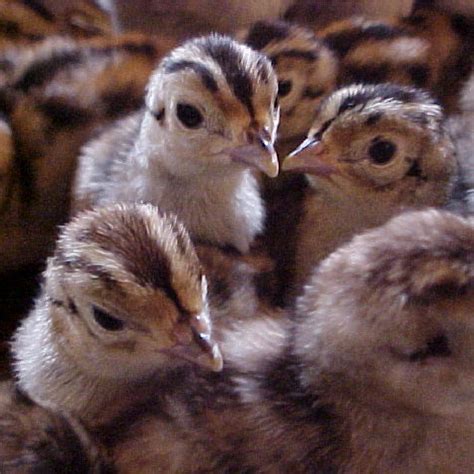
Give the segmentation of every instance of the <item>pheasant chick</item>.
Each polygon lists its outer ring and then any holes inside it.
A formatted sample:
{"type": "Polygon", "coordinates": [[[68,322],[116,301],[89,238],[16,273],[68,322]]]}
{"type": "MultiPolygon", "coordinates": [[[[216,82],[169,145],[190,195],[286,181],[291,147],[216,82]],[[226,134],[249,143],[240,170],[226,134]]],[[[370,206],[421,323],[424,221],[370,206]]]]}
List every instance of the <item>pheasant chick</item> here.
{"type": "Polygon", "coordinates": [[[254,237],[263,229],[264,209],[253,170],[260,170],[272,177],[278,174],[278,161],[273,145],[279,118],[277,99],[277,80],[270,63],[263,55],[226,37],[213,35],[191,40],[174,50],[162,60],[149,82],[145,109],[116,124],[85,146],[80,157],[73,195],[73,211],[97,204],[118,201],[146,201],[157,205],[165,212],[173,212],[180,218],[194,239],[206,241],[222,246],[231,246],[243,253],[247,252],[254,237]]]}
{"type": "Polygon", "coordinates": [[[146,380],[159,378],[187,360],[217,371],[222,369],[222,358],[212,335],[206,296],[207,284],[197,257],[184,227],[173,217],[161,216],[154,206],[130,204],[106,207],[80,214],[63,229],[53,257],[48,260],[43,287],[34,307],[15,334],[13,342],[14,369],[19,388],[40,405],[78,415],[87,423],[97,424],[148,389],[146,380]]]}
{"type": "Polygon", "coordinates": [[[457,173],[457,165],[453,145],[444,128],[444,117],[440,108],[427,93],[416,89],[388,84],[370,86],[357,85],[341,89],[328,98],[321,106],[317,119],[303,144],[284,161],[283,169],[306,173],[309,186],[303,204],[303,215],[297,225],[295,268],[296,292],[304,284],[314,265],[355,234],[365,229],[379,225],[404,209],[431,206],[444,206],[449,203],[457,173]]]}

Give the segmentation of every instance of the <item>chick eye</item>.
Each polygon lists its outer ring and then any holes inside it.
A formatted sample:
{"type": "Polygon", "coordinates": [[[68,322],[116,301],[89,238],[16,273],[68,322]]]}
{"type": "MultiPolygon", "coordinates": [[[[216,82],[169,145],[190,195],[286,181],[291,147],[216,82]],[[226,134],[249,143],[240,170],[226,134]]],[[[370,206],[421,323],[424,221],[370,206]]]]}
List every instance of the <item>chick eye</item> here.
{"type": "Polygon", "coordinates": [[[93,316],[95,321],[103,328],[109,331],[119,331],[123,329],[125,325],[123,321],[94,306],[93,307],[93,316]]]}
{"type": "Polygon", "coordinates": [[[284,97],[288,95],[291,91],[292,87],[292,81],[290,80],[286,80],[282,81],[278,81],[278,94],[280,97],[284,97]]]}
{"type": "Polygon", "coordinates": [[[381,165],[387,164],[394,156],[396,152],[396,145],[390,141],[379,138],[374,140],[369,149],[369,153],[370,159],[374,164],[381,165]]]}
{"type": "Polygon", "coordinates": [[[186,127],[191,128],[197,128],[203,121],[203,117],[199,110],[195,107],[189,104],[178,103],[177,108],[177,117],[186,127]]]}

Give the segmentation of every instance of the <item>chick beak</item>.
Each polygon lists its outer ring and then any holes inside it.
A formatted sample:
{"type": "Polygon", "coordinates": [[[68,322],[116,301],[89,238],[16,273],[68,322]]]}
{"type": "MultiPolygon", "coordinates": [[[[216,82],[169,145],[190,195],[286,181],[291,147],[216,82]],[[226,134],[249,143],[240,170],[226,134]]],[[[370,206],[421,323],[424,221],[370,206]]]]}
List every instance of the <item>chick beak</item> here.
{"type": "Polygon", "coordinates": [[[201,366],[204,368],[217,372],[221,371],[223,367],[223,359],[219,348],[216,342],[212,337],[212,331],[208,313],[204,312],[199,314],[190,316],[190,319],[176,326],[174,333],[176,340],[176,345],[166,350],[167,353],[178,357],[201,366]]]}
{"type": "Polygon", "coordinates": [[[318,176],[328,176],[338,171],[335,166],[329,162],[327,151],[321,141],[319,141],[313,138],[308,138],[303,141],[299,147],[297,148],[285,158],[282,164],[282,171],[293,171],[311,174],[318,176]]]}
{"type": "Polygon", "coordinates": [[[278,176],[279,168],[278,157],[273,145],[270,132],[266,129],[259,130],[249,129],[246,133],[247,144],[231,149],[229,155],[233,161],[247,165],[256,168],[272,178],[278,176]]]}

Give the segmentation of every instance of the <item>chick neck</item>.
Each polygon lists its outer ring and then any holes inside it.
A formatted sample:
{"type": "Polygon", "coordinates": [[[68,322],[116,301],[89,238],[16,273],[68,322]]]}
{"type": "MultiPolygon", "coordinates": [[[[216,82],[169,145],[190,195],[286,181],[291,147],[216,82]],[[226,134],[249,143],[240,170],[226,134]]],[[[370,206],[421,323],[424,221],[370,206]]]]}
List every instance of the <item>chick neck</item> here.
{"type": "Polygon", "coordinates": [[[232,246],[242,253],[247,253],[256,235],[262,232],[265,213],[255,174],[249,169],[233,163],[223,164],[202,164],[210,161],[203,158],[196,164],[196,156],[176,160],[173,154],[173,146],[163,137],[157,136],[156,141],[160,146],[144,146],[144,137],[139,137],[139,141],[130,158],[127,174],[121,194],[130,199],[156,203],[162,211],[176,213],[194,239],[208,242],[221,246],[232,246]]]}

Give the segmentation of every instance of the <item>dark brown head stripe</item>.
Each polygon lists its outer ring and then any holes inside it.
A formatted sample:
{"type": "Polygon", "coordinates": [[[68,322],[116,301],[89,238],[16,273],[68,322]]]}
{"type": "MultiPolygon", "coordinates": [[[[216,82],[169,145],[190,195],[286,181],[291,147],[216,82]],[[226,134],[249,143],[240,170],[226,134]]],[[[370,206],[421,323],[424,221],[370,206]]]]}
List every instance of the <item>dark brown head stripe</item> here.
{"type": "Polygon", "coordinates": [[[200,63],[192,61],[186,60],[176,61],[170,60],[166,61],[166,59],[163,68],[164,73],[168,74],[178,72],[187,69],[194,71],[201,79],[203,84],[209,91],[214,93],[218,91],[218,86],[216,81],[211,71],[204,65],[200,63]]]}
{"type": "Polygon", "coordinates": [[[272,41],[285,39],[289,34],[290,30],[289,25],[283,22],[267,22],[261,21],[256,23],[251,27],[245,40],[246,44],[255,49],[260,50],[267,46],[272,41]]]}
{"type": "MultiPolygon", "coordinates": [[[[136,279],[141,285],[161,289],[183,314],[190,313],[183,305],[174,288],[171,281],[171,262],[158,240],[150,234],[145,220],[132,212],[127,213],[118,213],[92,226],[89,233],[82,234],[82,242],[88,241],[113,254],[136,279]]],[[[102,267],[97,267],[93,269],[99,278],[104,278],[99,272],[102,267]]],[[[200,274],[200,267],[196,258],[196,275],[200,274]]],[[[91,271],[90,263],[85,271],[91,271]]]]}
{"type": "Polygon", "coordinates": [[[41,3],[36,0],[21,0],[21,3],[41,17],[43,19],[50,22],[54,21],[55,17],[54,13],[49,10],[41,3]]]}
{"type": "Polygon", "coordinates": [[[195,41],[200,46],[204,53],[208,54],[218,64],[222,71],[226,80],[237,99],[244,104],[253,118],[255,114],[252,99],[253,92],[252,81],[250,77],[249,72],[244,69],[241,54],[237,48],[235,43],[232,39],[221,36],[209,36],[195,41]]]}
{"type": "Polygon", "coordinates": [[[332,33],[325,36],[323,40],[328,47],[337,53],[341,57],[345,56],[354,46],[364,41],[371,40],[379,40],[390,39],[408,35],[410,34],[400,28],[382,24],[377,24],[364,27],[356,27],[338,32],[332,33]]]}
{"type": "Polygon", "coordinates": [[[410,87],[387,83],[366,87],[346,97],[342,102],[339,108],[339,114],[349,109],[366,103],[371,100],[380,100],[380,101],[392,99],[405,103],[417,103],[436,104],[436,101],[426,92],[422,90],[410,87]]]}
{"type": "Polygon", "coordinates": [[[60,129],[62,128],[69,129],[86,124],[91,120],[91,112],[85,108],[69,103],[62,98],[50,97],[37,105],[38,110],[42,112],[49,121],[52,127],[60,129]]]}
{"type": "Polygon", "coordinates": [[[27,92],[31,87],[40,86],[53,77],[58,72],[65,67],[79,63],[82,58],[81,52],[77,50],[55,53],[51,57],[33,63],[16,83],[15,88],[25,92],[27,92]]]}
{"type": "Polygon", "coordinates": [[[290,50],[284,50],[273,56],[271,58],[272,63],[275,64],[278,62],[279,58],[284,57],[300,59],[310,62],[315,61],[319,55],[317,51],[292,49],[290,50]]]}
{"type": "Polygon", "coordinates": [[[96,57],[107,56],[116,51],[122,51],[131,54],[140,54],[154,59],[157,55],[157,51],[155,45],[151,42],[144,42],[140,43],[130,42],[126,42],[116,45],[110,45],[78,48],[74,50],[53,52],[49,57],[32,63],[26,70],[22,76],[16,83],[14,87],[22,91],[26,92],[32,87],[41,86],[63,69],[86,61],[90,57],[96,57]]]}

